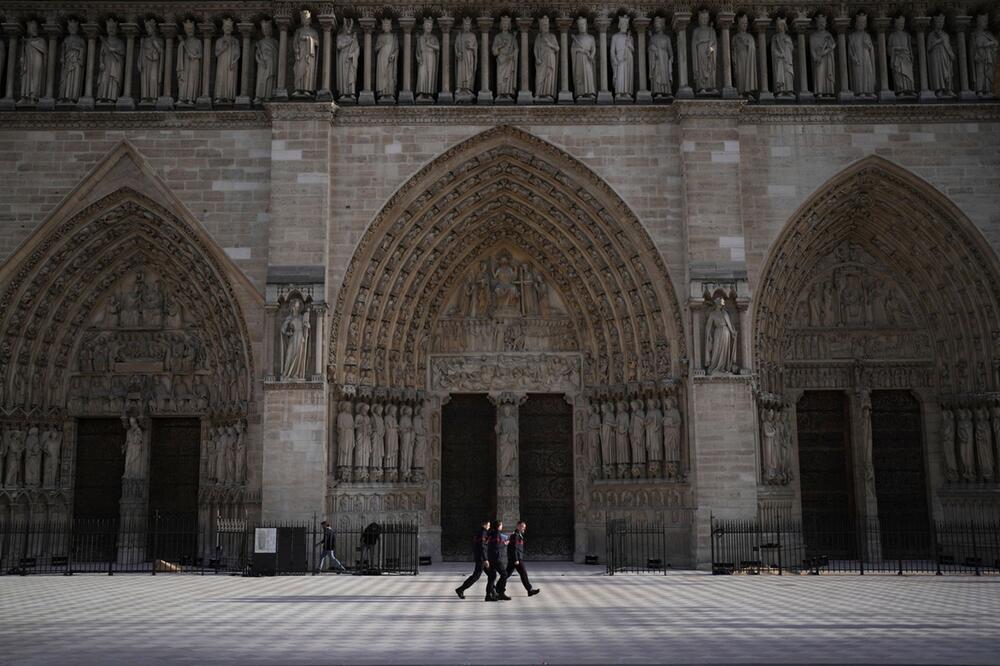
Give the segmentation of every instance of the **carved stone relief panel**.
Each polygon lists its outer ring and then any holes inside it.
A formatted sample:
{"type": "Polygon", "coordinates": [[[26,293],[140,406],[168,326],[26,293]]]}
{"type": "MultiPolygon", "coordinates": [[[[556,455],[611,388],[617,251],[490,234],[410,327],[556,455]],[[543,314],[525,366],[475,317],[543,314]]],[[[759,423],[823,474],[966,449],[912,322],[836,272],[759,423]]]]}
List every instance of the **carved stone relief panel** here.
{"type": "Polygon", "coordinates": [[[576,393],[582,388],[581,359],[580,354],[566,353],[497,353],[476,355],[436,355],[431,358],[429,390],[444,392],[457,392],[476,391],[480,392],[511,391],[565,393],[576,393]]]}

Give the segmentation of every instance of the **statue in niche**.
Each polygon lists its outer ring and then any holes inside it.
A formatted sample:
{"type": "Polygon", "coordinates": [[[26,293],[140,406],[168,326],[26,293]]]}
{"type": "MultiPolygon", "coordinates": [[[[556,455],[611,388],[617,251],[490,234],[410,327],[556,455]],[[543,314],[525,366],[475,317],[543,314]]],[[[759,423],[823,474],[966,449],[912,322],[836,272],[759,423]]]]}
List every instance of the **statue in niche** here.
{"type": "Polygon", "coordinates": [[[975,92],[980,96],[988,97],[993,95],[994,79],[997,67],[998,40],[989,30],[989,17],[985,12],[976,16],[976,27],[970,35],[970,47],[972,54],[972,79],[975,92]]]}
{"type": "Polygon", "coordinates": [[[162,326],[163,306],[163,292],[159,279],[154,278],[153,282],[144,284],[141,296],[142,304],[142,322],[144,326],[158,328],[162,326]]]}
{"type": "Polygon", "coordinates": [[[139,55],[137,65],[140,76],[140,100],[145,103],[152,103],[159,96],[164,68],[164,50],[165,46],[163,38],[159,36],[157,23],[155,19],[148,19],[144,22],[146,34],[140,41],[139,55]]]}
{"type": "Polygon", "coordinates": [[[273,36],[273,25],[271,21],[265,19],[260,22],[261,38],[256,41],[255,46],[256,79],[254,103],[259,103],[272,97],[276,83],[279,49],[279,43],[273,36]]]}
{"type": "Polygon", "coordinates": [[[665,18],[658,16],[653,19],[653,30],[649,40],[648,49],[649,72],[651,91],[654,98],[666,98],[672,96],[673,53],[671,40],[665,31],[665,18]]]}
{"type": "Polygon", "coordinates": [[[125,441],[123,448],[125,459],[123,479],[141,479],[145,477],[145,471],[143,467],[143,432],[135,417],[129,417],[125,441]]]}
{"type": "Polygon", "coordinates": [[[412,411],[412,407],[408,405],[404,405],[400,408],[399,425],[399,435],[400,445],[399,450],[400,458],[398,472],[398,477],[400,481],[406,482],[411,480],[412,470],[413,454],[415,435],[413,428],[412,411]]]}
{"type": "Polygon", "coordinates": [[[573,35],[571,50],[573,68],[574,89],[577,99],[590,100],[595,99],[597,94],[595,60],[597,48],[595,38],[588,32],[587,21],[586,17],[580,16],[576,21],[577,33],[573,35]]]}
{"type": "Polygon", "coordinates": [[[984,482],[991,482],[994,477],[994,459],[992,447],[990,418],[988,410],[984,407],[978,407],[975,412],[975,440],[976,456],[979,466],[979,479],[984,482]]]}
{"type": "Polygon", "coordinates": [[[663,442],[663,414],[660,408],[660,401],[655,398],[647,398],[645,413],[645,440],[649,477],[656,478],[662,474],[663,455],[664,451],[663,442]]]}
{"type": "Polygon", "coordinates": [[[49,488],[57,488],[58,472],[61,453],[62,439],[62,433],[57,429],[53,428],[46,431],[43,438],[44,460],[43,484],[49,488]]]}
{"type": "Polygon", "coordinates": [[[615,456],[617,467],[617,478],[629,478],[630,432],[631,419],[628,410],[628,404],[623,400],[619,400],[616,406],[616,439],[615,456]]]}
{"type": "Polygon", "coordinates": [[[764,484],[776,484],[779,474],[779,426],[773,409],[764,409],[762,413],[761,429],[762,433],[762,457],[764,465],[764,484]]]}
{"type": "Polygon", "coordinates": [[[777,18],[776,23],[776,31],[771,41],[771,53],[775,95],[779,97],[790,97],[795,95],[794,82],[794,61],[793,54],[794,48],[792,39],[787,33],[787,23],[785,18],[777,18]]]}
{"type": "Polygon", "coordinates": [[[237,475],[238,439],[236,435],[236,428],[229,426],[225,428],[226,436],[225,460],[226,470],[226,480],[230,483],[238,483],[237,475]]]}
{"type": "Polygon", "coordinates": [[[911,38],[910,34],[905,31],[906,16],[901,15],[894,20],[894,31],[888,36],[888,52],[893,80],[894,89],[897,94],[913,93],[916,89],[915,85],[913,67],[913,54],[911,38]]]}
{"type": "Polygon", "coordinates": [[[418,404],[414,411],[413,422],[413,427],[414,441],[412,463],[412,480],[419,482],[424,481],[424,470],[426,466],[427,444],[427,435],[423,404],[418,404]]]}
{"type": "Polygon", "coordinates": [[[470,315],[474,317],[485,317],[491,315],[493,308],[493,275],[488,263],[483,260],[480,264],[480,269],[475,281],[475,292],[473,302],[473,307],[470,315]]]}
{"type": "MultiPolygon", "coordinates": [[[[955,451],[955,424],[953,411],[946,409],[942,411],[941,422],[941,443],[944,461],[944,473],[947,480],[951,482],[957,481],[959,477],[958,468],[955,451]]],[[[1000,419],[994,418],[995,423],[994,430],[996,430],[996,426],[1000,424],[1000,419]]]]}
{"type": "Polygon", "coordinates": [[[614,459],[616,420],[614,410],[614,405],[610,402],[605,402],[602,406],[601,433],[600,435],[601,449],[601,455],[603,466],[603,476],[606,478],[613,478],[614,474],[614,459]]]}
{"type": "Polygon", "coordinates": [[[722,295],[715,297],[712,309],[706,320],[705,327],[705,364],[706,374],[738,372],[737,357],[737,334],[727,309],[725,300],[722,295]]]}
{"type": "Polygon", "coordinates": [[[612,36],[610,47],[610,60],[612,67],[614,86],[615,97],[631,101],[634,95],[634,73],[635,47],[633,38],[629,32],[629,19],[628,15],[621,15],[618,22],[618,32],[612,36]]]}
{"type": "Polygon", "coordinates": [[[239,40],[232,35],[234,26],[232,18],[224,18],[222,24],[222,36],[216,40],[214,51],[216,58],[216,62],[214,98],[216,102],[226,103],[231,102],[235,99],[237,92],[238,67],[241,56],[241,49],[239,40]]]}
{"type": "Polygon", "coordinates": [[[665,399],[664,406],[663,435],[664,449],[664,458],[666,462],[668,478],[675,479],[680,478],[681,444],[681,415],[676,400],[673,396],[669,396],[665,399]]]}
{"type": "Polygon", "coordinates": [[[371,466],[371,480],[377,482],[382,481],[384,474],[383,468],[385,455],[385,437],[386,431],[384,415],[384,406],[379,403],[374,403],[371,408],[372,443],[371,466]]]}
{"type": "Polygon", "coordinates": [[[195,102],[200,93],[200,86],[201,66],[203,55],[202,41],[195,36],[195,26],[193,21],[186,19],[183,23],[184,35],[179,39],[176,68],[178,84],[177,98],[178,104],[189,105],[195,102]]]}
{"type": "Polygon", "coordinates": [[[587,437],[586,442],[588,461],[590,467],[592,478],[601,478],[602,447],[601,444],[602,422],[599,403],[595,402],[590,402],[589,409],[587,427],[587,437]]]}
{"type": "Polygon", "coordinates": [[[25,487],[38,487],[41,483],[41,474],[42,446],[40,432],[38,426],[31,426],[28,431],[25,443],[24,474],[25,487]]]}
{"type": "Polygon", "coordinates": [[[20,429],[15,427],[6,430],[3,435],[3,440],[0,444],[0,457],[4,462],[4,486],[8,488],[14,488],[20,485],[21,478],[22,456],[25,450],[25,433],[20,429]]]}
{"type": "Polygon", "coordinates": [[[340,404],[340,409],[337,420],[338,467],[340,472],[340,478],[345,481],[350,480],[350,474],[353,463],[355,436],[354,420],[351,401],[343,400],[340,404]]]}
{"type": "Polygon", "coordinates": [[[538,294],[535,287],[535,280],[534,273],[530,264],[526,262],[521,264],[519,271],[519,281],[522,310],[522,315],[529,316],[539,314],[538,294]]]}
{"type": "Polygon", "coordinates": [[[314,94],[316,89],[316,74],[319,43],[319,33],[312,27],[311,12],[307,9],[303,9],[300,13],[301,24],[294,34],[293,45],[294,63],[293,67],[294,83],[294,96],[310,96],[314,94]]]}
{"type": "MultiPolygon", "coordinates": [[[[454,49],[456,68],[456,96],[465,101],[470,101],[473,96],[478,60],[478,40],[472,29],[472,18],[467,16],[463,18],[460,29],[455,38],[454,49]]],[[[494,44],[493,54],[497,55],[497,44],[494,44]]],[[[500,64],[498,55],[498,87],[499,79],[500,64]]],[[[499,42],[501,35],[497,35],[497,41],[499,42]]],[[[509,33],[509,17],[508,19],[508,35],[509,33]]],[[[503,20],[501,18],[501,32],[503,20]]]]}
{"type": "Polygon", "coordinates": [[[385,414],[385,426],[386,430],[385,443],[385,460],[384,464],[385,470],[385,481],[392,482],[396,480],[399,454],[399,423],[397,417],[397,406],[391,403],[386,407],[385,414]]]}
{"type": "Polygon", "coordinates": [[[548,16],[542,16],[538,22],[538,29],[533,48],[535,63],[535,92],[536,98],[542,101],[554,101],[557,95],[558,55],[560,49],[558,39],[550,30],[548,16]]]}
{"type": "Polygon", "coordinates": [[[282,378],[305,379],[307,371],[308,345],[310,330],[309,311],[303,312],[303,301],[298,297],[293,297],[289,303],[290,311],[281,326],[282,346],[282,378]]]}
{"type": "Polygon", "coordinates": [[[339,88],[339,99],[353,100],[357,93],[356,86],[357,72],[359,60],[360,50],[353,19],[345,17],[343,27],[338,34],[336,42],[337,50],[337,84],[339,88]]]}
{"type": "Polygon", "coordinates": [[[46,39],[39,35],[38,22],[30,19],[26,24],[26,34],[23,40],[21,58],[21,99],[27,101],[34,102],[44,95],[44,83],[48,49],[46,39]]]}
{"type": "Polygon", "coordinates": [[[809,37],[809,48],[812,61],[814,93],[819,97],[832,97],[835,93],[835,82],[836,62],[835,55],[836,41],[830,32],[826,29],[827,19],[823,13],[815,15],[816,29],[809,37]]]}
{"type": "MultiPolygon", "coordinates": [[[[517,79],[518,48],[516,38],[511,32],[511,18],[505,15],[500,18],[500,32],[495,36],[492,51],[496,61],[496,77],[497,99],[510,101],[516,97],[517,79]]],[[[456,53],[458,46],[456,41],[456,53]]],[[[469,93],[471,97],[471,87],[469,93]]]]}
{"type": "Polygon", "coordinates": [[[990,409],[991,424],[994,444],[998,447],[998,455],[1000,455],[1000,405],[994,404],[990,409]]]}
{"type": "Polygon", "coordinates": [[[504,403],[500,406],[500,412],[495,429],[497,436],[497,446],[499,453],[499,468],[500,476],[509,477],[516,477],[518,472],[517,467],[517,452],[518,422],[514,404],[504,403]]]}
{"type": "Polygon", "coordinates": [[[937,14],[932,21],[932,30],[927,34],[926,42],[928,69],[928,79],[929,87],[940,97],[950,97],[954,95],[953,91],[954,87],[953,81],[955,57],[949,34],[945,30],[945,14],[937,14]]]}
{"type": "Polygon", "coordinates": [[[963,480],[970,482],[975,482],[974,451],[974,445],[973,424],[971,411],[967,409],[959,409],[957,412],[957,423],[958,449],[962,475],[963,480]]]}
{"type": "Polygon", "coordinates": [[[874,44],[867,30],[867,15],[863,12],[859,12],[855,18],[854,29],[847,39],[849,64],[850,80],[854,93],[859,96],[868,97],[874,96],[876,91],[875,56],[874,44]]]}
{"type": "Polygon", "coordinates": [[[245,427],[242,422],[238,422],[233,428],[233,442],[235,466],[232,479],[234,483],[241,484],[245,482],[247,477],[246,473],[247,463],[247,450],[245,439],[245,427]]]}
{"type": "Polygon", "coordinates": [[[698,12],[698,24],[692,32],[691,40],[692,67],[694,75],[695,91],[702,94],[713,94],[717,92],[717,56],[718,48],[715,28],[710,23],[709,11],[704,9],[698,12]]]}
{"type": "Polygon", "coordinates": [[[744,14],[738,18],[736,34],[732,38],[732,62],[734,83],[739,94],[746,95],[755,92],[759,89],[757,79],[757,60],[755,39],[748,32],[748,16],[744,14]]]}
{"type": "Polygon", "coordinates": [[[549,298],[548,286],[544,275],[540,272],[535,272],[533,279],[533,285],[536,297],[538,312],[541,316],[548,316],[551,310],[549,298]]]}
{"type": "Polygon", "coordinates": [[[118,23],[113,19],[109,19],[106,23],[106,36],[102,38],[99,59],[99,70],[97,80],[97,99],[104,101],[116,101],[121,94],[125,53],[125,43],[118,35],[118,23]]]}
{"type": "Polygon", "coordinates": [[[497,257],[497,265],[494,269],[492,275],[494,287],[493,292],[495,298],[496,314],[501,315],[520,315],[520,307],[518,289],[516,283],[516,272],[511,262],[511,255],[503,250],[497,257]]]}
{"type": "Polygon", "coordinates": [[[438,68],[440,44],[437,36],[433,34],[433,19],[425,18],[422,25],[424,31],[416,37],[416,58],[418,66],[418,71],[416,91],[418,101],[432,101],[437,90],[438,68]]]}
{"type": "Polygon", "coordinates": [[[63,40],[60,61],[61,68],[59,92],[59,99],[63,101],[76,102],[80,97],[84,81],[84,69],[86,61],[87,42],[79,34],[80,23],[75,19],[68,19],[67,24],[67,35],[63,40]]]}
{"type": "Polygon", "coordinates": [[[355,472],[356,481],[367,482],[370,477],[370,469],[372,442],[372,429],[368,403],[362,401],[357,404],[357,412],[354,419],[355,433],[355,456],[354,460],[355,472]]]}
{"type": "Polygon", "coordinates": [[[392,29],[392,20],[385,17],[382,21],[382,32],[378,37],[375,48],[377,98],[395,99],[397,87],[397,60],[399,51],[397,38],[392,29]]]}
{"type": "Polygon", "coordinates": [[[644,474],[646,459],[645,425],[645,414],[642,401],[634,398],[630,403],[630,415],[629,436],[631,448],[631,477],[639,478],[644,474]]]}
{"type": "Polygon", "coordinates": [[[214,461],[216,466],[215,469],[215,477],[218,484],[226,483],[229,479],[228,472],[229,474],[231,451],[231,440],[229,428],[225,426],[217,428],[216,450],[214,461]]]}

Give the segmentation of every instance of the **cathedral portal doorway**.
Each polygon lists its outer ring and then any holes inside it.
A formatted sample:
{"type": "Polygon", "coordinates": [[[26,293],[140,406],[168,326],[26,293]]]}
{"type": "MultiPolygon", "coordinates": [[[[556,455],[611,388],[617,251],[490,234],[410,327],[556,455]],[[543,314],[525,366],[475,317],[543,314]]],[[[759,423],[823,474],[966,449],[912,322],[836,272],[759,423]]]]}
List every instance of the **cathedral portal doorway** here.
{"type": "Polygon", "coordinates": [[[126,432],[119,418],[87,418],[78,420],[75,470],[73,515],[76,520],[117,520],[119,516],[119,504],[122,493],[121,480],[124,468],[125,458],[123,450],[126,432]]]}

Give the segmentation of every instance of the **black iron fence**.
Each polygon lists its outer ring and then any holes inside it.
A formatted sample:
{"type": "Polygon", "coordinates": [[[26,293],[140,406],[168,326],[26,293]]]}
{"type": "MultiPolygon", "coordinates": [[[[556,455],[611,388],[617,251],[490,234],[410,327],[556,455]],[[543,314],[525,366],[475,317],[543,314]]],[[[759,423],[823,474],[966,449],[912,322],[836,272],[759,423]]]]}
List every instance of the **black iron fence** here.
{"type": "MultiPolygon", "coordinates": [[[[11,574],[138,573],[155,574],[172,573],[266,575],[304,574],[317,572],[322,552],[322,530],[315,522],[285,523],[219,518],[199,521],[196,516],[172,516],[155,512],[146,520],[91,519],[0,522],[0,575],[11,574]]],[[[337,556],[350,574],[418,574],[418,531],[416,525],[407,523],[373,523],[364,528],[335,531],[337,556]]]]}
{"type": "Polygon", "coordinates": [[[627,517],[610,517],[606,517],[606,567],[608,576],[617,573],[641,573],[664,574],[669,566],[667,559],[667,530],[663,519],[649,520],[638,520],[627,517]]]}
{"type": "Polygon", "coordinates": [[[866,517],[843,521],[820,520],[804,521],[776,513],[743,520],[711,518],[711,545],[712,569],[714,574],[897,574],[969,574],[973,575],[1000,574],[1000,519],[982,519],[959,521],[930,521],[926,519],[895,519],[890,522],[866,517]]]}

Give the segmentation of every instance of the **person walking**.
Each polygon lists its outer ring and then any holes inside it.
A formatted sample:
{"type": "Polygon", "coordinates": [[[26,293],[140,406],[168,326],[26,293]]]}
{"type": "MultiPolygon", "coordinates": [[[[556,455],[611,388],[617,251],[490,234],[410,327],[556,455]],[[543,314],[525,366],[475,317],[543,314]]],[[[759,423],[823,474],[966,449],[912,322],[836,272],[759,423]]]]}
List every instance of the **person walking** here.
{"type": "Polygon", "coordinates": [[[523,520],[519,520],[510,538],[507,549],[507,556],[508,562],[506,572],[508,579],[516,568],[522,584],[525,588],[529,597],[540,593],[540,588],[533,588],[529,581],[525,566],[525,539],[524,534],[526,530],[526,524],[523,520]]]}
{"type": "Polygon", "coordinates": [[[496,518],[493,522],[494,528],[490,530],[487,551],[489,567],[487,571],[488,581],[485,601],[511,600],[505,591],[507,576],[505,557],[509,538],[502,530],[503,522],[496,518]]]}
{"type": "Polygon", "coordinates": [[[456,594],[460,599],[464,599],[464,592],[479,580],[485,567],[489,571],[489,562],[487,556],[487,547],[491,522],[488,518],[482,521],[480,528],[475,535],[473,539],[474,572],[465,580],[461,586],[455,589],[456,594]]]}
{"type": "Polygon", "coordinates": [[[317,573],[326,570],[327,559],[338,572],[346,572],[346,568],[342,564],[335,556],[335,551],[336,539],[335,534],[329,522],[325,520],[321,524],[323,531],[321,540],[314,545],[318,546],[322,545],[322,554],[317,567],[317,573]]]}

